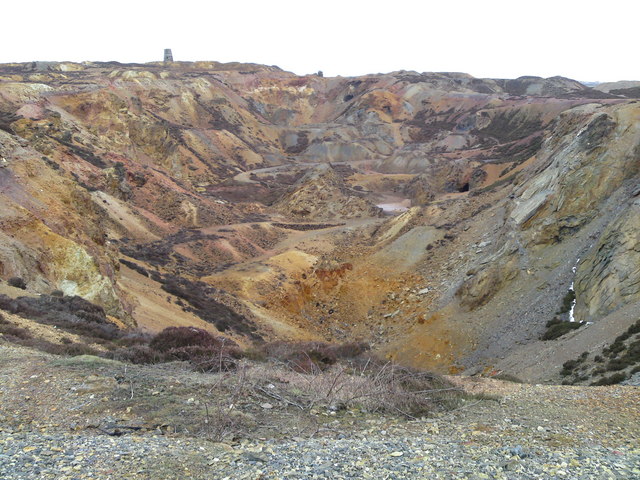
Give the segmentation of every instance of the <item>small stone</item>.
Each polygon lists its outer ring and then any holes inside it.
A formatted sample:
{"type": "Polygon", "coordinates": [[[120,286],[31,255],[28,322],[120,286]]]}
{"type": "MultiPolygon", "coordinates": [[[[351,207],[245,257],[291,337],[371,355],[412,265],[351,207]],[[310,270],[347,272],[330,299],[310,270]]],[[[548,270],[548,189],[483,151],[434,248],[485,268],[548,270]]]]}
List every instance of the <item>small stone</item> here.
{"type": "Polygon", "coordinates": [[[510,450],[511,455],[521,457],[519,458],[524,458],[528,456],[528,455],[523,449],[521,445],[515,445],[517,446],[511,449],[510,450]]]}
{"type": "Polygon", "coordinates": [[[401,451],[395,451],[391,453],[390,456],[395,457],[399,457],[404,455],[405,454],[401,451]]]}
{"type": "Polygon", "coordinates": [[[267,462],[267,458],[261,455],[257,454],[253,452],[244,452],[242,455],[245,459],[251,462],[259,462],[263,463],[267,462]]]}
{"type": "Polygon", "coordinates": [[[516,459],[512,459],[504,464],[503,465],[504,470],[508,471],[512,471],[516,470],[521,466],[520,461],[516,459]]]}
{"type": "Polygon", "coordinates": [[[269,403],[263,403],[259,406],[264,409],[272,409],[273,407],[273,405],[269,403]]]}

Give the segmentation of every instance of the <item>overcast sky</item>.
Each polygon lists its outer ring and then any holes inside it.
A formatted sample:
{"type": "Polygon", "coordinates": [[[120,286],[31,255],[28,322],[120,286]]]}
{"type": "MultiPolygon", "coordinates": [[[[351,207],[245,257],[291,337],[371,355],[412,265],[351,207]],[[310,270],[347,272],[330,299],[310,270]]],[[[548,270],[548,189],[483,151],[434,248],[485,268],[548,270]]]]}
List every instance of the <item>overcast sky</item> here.
{"type": "Polygon", "coordinates": [[[512,78],[524,75],[552,76],[560,75],[584,81],[640,80],[640,63],[638,59],[640,2],[636,0],[579,1],[571,0],[485,0],[412,1],[408,0],[324,0],[312,2],[301,0],[150,1],[144,0],[112,0],[101,2],[73,0],[11,0],[2,4],[2,45],[0,49],[0,63],[40,60],[143,62],[161,60],[164,48],[172,48],[175,60],[206,60],[251,62],[274,65],[301,75],[323,70],[326,76],[349,76],[398,70],[467,72],[477,77],[512,78]]]}

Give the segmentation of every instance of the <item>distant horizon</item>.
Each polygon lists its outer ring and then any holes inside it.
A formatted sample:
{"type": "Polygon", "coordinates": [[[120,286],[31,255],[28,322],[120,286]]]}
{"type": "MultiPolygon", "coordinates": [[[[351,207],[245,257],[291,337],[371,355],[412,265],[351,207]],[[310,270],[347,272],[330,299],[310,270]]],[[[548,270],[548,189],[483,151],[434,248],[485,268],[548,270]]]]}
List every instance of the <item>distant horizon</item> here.
{"type": "MultiPolygon", "coordinates": [[[[332,75],[328,75],[321,70],[306,73],[298,73],[278,65],[271,65],[254,61],[223,61],[208,59],[188,60],[174,59],[172,63],[205,63],[210,62],[222,64],[229,64],[234,63],[251,65],[259,65],[267,67],[275,67],[285,72],[292,73],[298,76],[307,76],[316,74],[320,71],[322,71],[324,77],[357,77],[371,75],[385,75],[397,72],[415,72],[419,74],[432,73],[437,73],[441,74],[454,73],[469,75],[475,78],[484,79],[508,80],[529,77],[547,79],[556,77],[560,77],[579,82],[583,84],[596,84],[626,82],[639,82],[640,79],[631,79],[625,78],[614,80],[587,80],[576,78],[561,74],[545,76],[530,74],[526,74],[515,77],[478,76],[466,71],[460,70],[442,71],[430,70],[420,71],[406,68],[389,71],[370,72],[356,75],[344,75],[340,74],[332,75]]],[[[0,62],[0,65],[17,64],[42,63],[62,64],[64,63],[83,64],[92,63],[96,64],[105,63],[117,63],[123,65],[142,65],[163,63],[162,59],[158,60],[140,61],[122,61],[114,59],[108,60],[41,60],[29,60],[0,62]]]]}
{"type": "Polygon", "coordinates": [[[3,6],[5,38],[13,40],[0,51],[0,63],[65,60],[79,63],[88,59],[115,58],[122,63],[145,63],[163,60],[163,48],[171,48],[176,61],[193,61],[214,57],[222,63],[234,61],[278,66],[299,75],[311,74],[320,70],[327,76],[361,76],[374,73],[404,70],[420,72],[465,72],[477,78],[513,79],[528,75],[546,78],[560,75],[568,78],[601,83],[640,78],[640,63],[636,62],[637,22],[626,0],[609,0],[605,8],[586,8],[582,0],[540,0],[534,5],[518,4],[505,0],[460,0],[454,4],[397,0],[391,4],[359,0],[326,0],[320,5],[308,5],[292,0],[218,2],[207,4],[193,0],[183,0],[179,3],[117,0],[101,5],[97,14],[79,0],[33,0],[29,3],[11,2],[3,6]]]}

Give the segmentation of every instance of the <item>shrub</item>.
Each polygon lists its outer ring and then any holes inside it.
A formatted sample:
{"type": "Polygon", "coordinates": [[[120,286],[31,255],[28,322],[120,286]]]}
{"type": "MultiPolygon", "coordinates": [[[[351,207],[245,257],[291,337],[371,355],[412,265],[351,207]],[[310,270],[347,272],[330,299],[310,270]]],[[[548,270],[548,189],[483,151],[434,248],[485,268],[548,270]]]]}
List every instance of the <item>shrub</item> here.
{"type": "Polygon", "coordinates": [[[144,276],[149,277],[149,272],[143,267],[133,262],[121,258],[120,260],[119,258],[120,263],[135,271],[140,274],[144,276]]]}
{"type": "Polygon", "coordinates": [[[565,321],[555,318],[546,323],[547,331],[542,335],[541,340],[545,341],[552,340],[556,339],[566,334],[571,331],[579,328],[585,324],[582,322],[575,322],[565,321]]]}
{"type": "Polygon", "coordinates": [[[633,365],[640,362],[640,340],[636,340],[636,341],[630,344],[627,349],[624,353],[620,358],[612,359],[608,364],[616,368],[609,368],[609,370],[620,370],[633,365]]]}
{"type": "Polygon", "coordinates": [[[164,354],[145,345],[134,345],[129,347],[121,348],[107,354],[107,357],[115,360],[137,364],[150,364],[161,363],[167,361],[167,356],[164,354]]]}
{"type": "Polygon", "coordinates": [[[12,277],[8,279],[8,284],[13,287],[21,289],[26,290],[27,286],[26,282],[21,278],[19,277],[12,277]]]}
{"type": "Polygon", "coordinates": [[[10,311],[26,318],[29,318],[37,321],[42,318],[51,319],[63,314],[70,316],[77,317],[75,321],[82,320],[97,323],[108,323],[105,313],[103,308],[77,296],[66,297],[62,298],[53,296],[45,295],[38,297],[20,297],[14,300],[4,295],[0,295],[0,308],[10,311]]]}
{"type": "Polygon", "coordinates": [[[24,340],[33,338],[31,334],[28,330],[14,325],[7,322],[8,323],[0,323],[0,332],[6,340],[11,341],[15,343],[15,340],[20,339],[24,340]]]}
{"type": "Polygon", "coordinates": [[[365,342],[351,342],[329,347],[335,356],[339,359],[345,359],[354,358],[370,350],[370,345],[365,342]]]}
{"type": "Polygon", "coordinates": [[[113,341],[116,346],[123,346],[148,345],[152,338],[150,334],[144,332],[138,331],[129,331],[123,333],[121,337],[116,339],[113,341]]]}
{"type": "Polygon", "coordinates": [[[86,344],[74,343],[67,339],[70,343],[64,341],[64,337],[62,344],[53,343],[40,338],[34,338],[28,330],[19,327],[7,325],[0,325],[0,333],[4,334],[2,338],[13,343],[32,348],[48,353],[56,355],[76,356],[81,355],[98,355],[99,352],[86,344]]]}
{"type": "Polygon", "coordinates": [[[638,320],[628,328],[627,332],[630,334],[633,334],[640,333],[640,320],[638,320]]]}
{"type": "Polygon", "coordinates": [[[166,352],[173,349],[192,346],[211,346],[217,344],[218,340],[206,330],[194,327],[168,327],[163,330],[152,338],[149,346],[154,349],[161,352],[166,352]]]}
{"type": "Polygon", "coordinates": [[[190,305],[185,310],[192,312],[203,320],[216,326],[219,331],[224,332],[232,330],[258,341],[262,340],[251,321],[228,306],[215,300],[217,290],[204,282],[193,282],[179,276],[171,275],[163,275],[159,280],[162,284],[161,288],[168,293],[182,299],[190,305]]]}
{"type": "Polygon", "coordinates": [[[632,361],[639,362],[640,360],[640,340],[636,340],[629,345],[628,350],[625,354],[625,357],[629,357],[632,361]]]}
{"type": "Polygon", "coordinates": [[[596,382],[591,383],[591,386],[603,386],[617,384],[623,381],[628,377],[623,373],[617,373],[607,377],[605,377],[596,382]]]}
{"type": "Polygon", "coordinates": [[[187,361],[197,370],[204,373],[209,372],[214,372],[227,371],[235,369],[237,365],[237,360],[242,357],[242,352],[236,347],[222,345],[181,347],[170,351],[167,354],[176,359],[187,361]]]}
{"type": "Polygon", "coordinates": [[[413,418],[427,414],[439,407],[448,407],[451,402],[457,403],[460,396],[460,391],[441,377],[432,373],[419,371],[389,363],[383,363],[378,359],[373,359],[361,373],[369,381],[365,384],[366,392],[361,392],[367,397],[371,397],[369,402],[363,404],[373,411],[383,411],[389,413],[399,413],[405,416],[413,418]]]}
{"type": "Polygon", "coordinates": [[[561,307],[560,308],[557,313],[560,314],[568,313],[571,309],[571,307],[573,303],[576,298],[575,291],[573,290],[569,290],[565,295],[563,298],[561,307]]]}
{"type": "Polygon", "coordinates": [[[603,349],[603,353],[609,358],[613,358],[617,357],[618,353],[622,352],[625,348],[625,347],[624,343],[617,341],[613,342],[608,348],[603,349]]]}
{"type": "MultiPolygon", "coordinates": [[[[286,392],[289,399],[295,400],[295,404],[302,409],[325,405],[332,411],[351,408],[373,413],[380,412],[414,418],[440,410],[460,406],[461,390],[443,378],[435,374],[402,367],[376,357],[364,354],[354,358],[342,361],[313,376],[291,372],[285,375],[287,385],[286,392]]],[[[284,396],[284,392],[277,393],[284,396]]]]}
{"type": "Polygon", "coordinates": [[[251,347],[244,350],[243,354],[246,359],[258,362],[264,362],[267,360],[267,356],[265,352],[261,348],[257,347],[251,347]]]}
{"type": "Polygon", "coordinates": [[[53,325],[64,330],[93,339],[97,338],[105,340],[112,340],[120,337],[125,334],[114,325],[108,322],[106,315],[102,307],[93,304],[78,296],[60,297],[45,295],[38,297],[20,297],[14,300],[5,295],[0,295],[0,308],[42,324],[53,325]]]}
{"type": "Polygon", "coordinates": [[[589,352],[583,352],[577,359],[573,360],[569,360],[564,363],[563,368],[560,373],[563,376],[567,376],[571,374],[580,366],[580,369],[583,370],[588,367],[585,365],[580,365],[587,359],[589,352]]]}
{"type": "Polygon", "coordinates": [[[614,359],[610,361],[609,361],[606,367],[607,370],[612,371],[617,371],[625,369],[628,365],[628,364],[621,359],[614,359]]]}
{"type": "Polygon", "coordinates": [[[570,371],[574,370],[581,362],[580,359],[576,359],[578,360],[571,360],[567,361],[563,364],[563,368],[570,371]]]}
{"type": "Polygon", "coordinates": [[[294,352],[288,355],[284,360],[287,365],[294,371],[301,373],[314,375],[320,373],[333,363],[335,363],[335,360],[325,356],[318,350],[312,350],[308,352],[302,351],[294,352]]]}
{"type": "Polygon", "coordinates": [[[53,354],[73,356],[86,355],[90,355],[97,356],[101,353],[88,345],[79,343],[72,343],[70,344],[64,344],[62,345],[50,344],[56,346],[49,350],[43,349],[48,352],[53,354]]]}
{"type": "Polygon", "coordinates": [[[163,354],[166,359],[189,361],[195,369],[203,372],[224,371],[235,368],[238,359],[242,357],[242,353],[237,344],[231,340],[214,336],[205,330],[193,327],[170,327],[155,335],[149,344],[151,349],[163,354]]]}
{"type": "MultiPolygon", "coordinates": [[[[324,370],[331,365],[335,364],[337,360],[336,352],[332,346],[323,342],[290,342],[279,341],[265,344],[262,348],[267,357],[276,359],[282,361],[294,370],[301,373],[316,374],[324,370]]],[[[346,350],[340,352],[346,355],[346,350]]]]}
{"type": "Polygon", "coordinates": [[[621,343],[628,339],[631,335],[631,333],[627,330],[622,334],[617,337],[616,338],[614,342],[615,343],[621,343]]]}

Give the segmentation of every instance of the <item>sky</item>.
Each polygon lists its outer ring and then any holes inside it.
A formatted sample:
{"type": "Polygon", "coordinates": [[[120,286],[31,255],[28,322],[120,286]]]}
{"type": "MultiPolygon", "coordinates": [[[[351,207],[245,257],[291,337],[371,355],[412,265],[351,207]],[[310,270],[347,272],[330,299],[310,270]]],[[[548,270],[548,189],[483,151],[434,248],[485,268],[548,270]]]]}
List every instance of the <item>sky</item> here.
{"type": "Polygon", "coordinates": [[[111,61],[143,63],[162,60],[164,48],[171,48],[176,61],[214,60],[224,62],[236,61],[275,65],[298,74],[314,73],[321,69],[326,76],[351,76],[400,70],[466,72],[476,77],[515,78],[523,75],[550,76],[559,75],[583,81],[640,80],[640,63],[638,59],[640,1],[634,0],[611,0],[596,2],[565,0],[506,1],[502,0],[422,0],[326,0],[311,2],[300,0],[180,0],[176,1],[118,0],[91,2],[84,0],[3,1],[3,41],[0,47],[0,63],[34,61],[111,61]]]}

